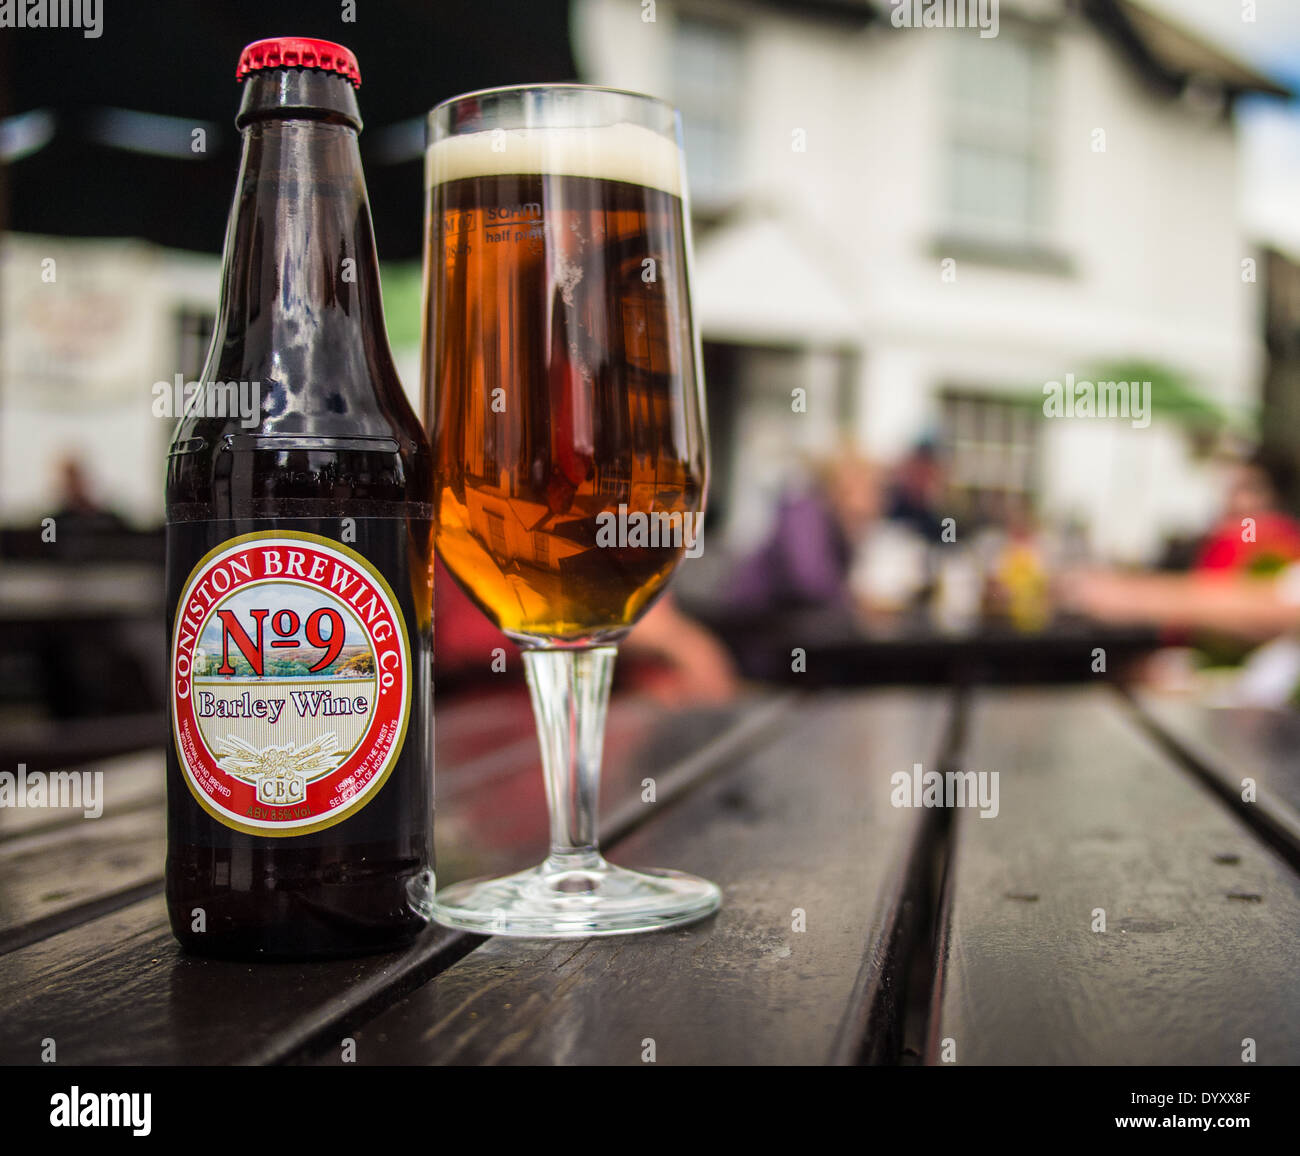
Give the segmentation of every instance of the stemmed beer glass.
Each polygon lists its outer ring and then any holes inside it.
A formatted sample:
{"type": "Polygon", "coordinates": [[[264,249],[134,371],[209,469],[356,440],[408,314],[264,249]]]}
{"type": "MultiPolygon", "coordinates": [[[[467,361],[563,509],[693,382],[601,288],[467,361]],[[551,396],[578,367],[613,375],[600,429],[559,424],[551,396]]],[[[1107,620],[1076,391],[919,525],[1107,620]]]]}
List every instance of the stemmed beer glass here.
{"type": "Polygon", "coordinates": [[[538,727],[551,823],[550,854],[539,867],[502,878],[459,883],[436,893],[431,912],[440,923],[475,931],[526,936],[574,937],[650,930],[701,919],[721,902],[716,885],[672,870],[634,871],[610,865],[599,852],[595,817],[604,724],[616,645],[662,591],[684,554],[698,547],[707,477],[705,414],[689,291],[689,229],[678,115],[651,97],[578,85],[508,87],[469,94],[438,105],[428,119],[424,368],[427,418],[435,449],[435,542],[446,567],[479,607],[521,648],[538,727]]]}

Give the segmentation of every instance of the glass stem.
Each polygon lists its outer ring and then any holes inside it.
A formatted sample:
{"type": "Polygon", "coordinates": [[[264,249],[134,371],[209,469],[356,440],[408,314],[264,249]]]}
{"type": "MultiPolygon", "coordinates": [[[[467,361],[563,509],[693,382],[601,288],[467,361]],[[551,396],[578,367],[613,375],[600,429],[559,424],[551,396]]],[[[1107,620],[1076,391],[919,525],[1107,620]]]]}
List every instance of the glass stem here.
{"type": "Polygon", "coordinates": [[[525,650],[523,656],[538,729],[551,824],[550,854],[543,868],[548,872],[603,869],[604,863],[597,846],[597,804],[605,722],[616,647],[604,646],[580,650],[525,650]]]}

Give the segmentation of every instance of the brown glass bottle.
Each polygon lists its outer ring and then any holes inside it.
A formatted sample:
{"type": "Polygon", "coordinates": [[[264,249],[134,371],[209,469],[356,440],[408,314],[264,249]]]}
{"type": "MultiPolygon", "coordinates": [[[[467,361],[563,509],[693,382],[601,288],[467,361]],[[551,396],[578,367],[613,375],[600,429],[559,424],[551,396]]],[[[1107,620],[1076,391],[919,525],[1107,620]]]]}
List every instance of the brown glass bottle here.
{"type": "Polygon", "coordinates": [[[282,41],[249,46],[241,62],[243,158],[226,239],[220,309],[206,367],[172,440],[166,480],[172,737],[168,752],[168,840],[166,896],[173,933],[191,951],[240,958],[308,958],[378,951],[403,945],[427,924],[417,907],[432,880],[431,619],[431,453],[398,379],[384,330],[377,259],[359,154],[355,64],[346,50],[320,42],[282,41]]]}

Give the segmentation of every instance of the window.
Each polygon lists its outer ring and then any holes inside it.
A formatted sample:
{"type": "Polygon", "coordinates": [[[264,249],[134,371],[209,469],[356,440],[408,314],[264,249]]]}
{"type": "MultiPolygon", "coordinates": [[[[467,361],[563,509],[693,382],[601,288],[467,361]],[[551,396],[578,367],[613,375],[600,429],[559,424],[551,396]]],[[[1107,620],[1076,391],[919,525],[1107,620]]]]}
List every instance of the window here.
{"type": "Polygon", "coordinates": [[[948,151],[945,193],[950,226],[955,234],[994,244],[1029,247],[1043,244],[1049,225],[1052,49],[1049,41],[1029,30],[1020,31],[1004,25],[999,36],[988,40],[967,32],[953,34],[948,115],[948,151]]]}
{"type": "Polygon", "coordinates": [[[489,509],[485,511],[488,525],[490,549],[493,554],[498,560],[509,558],[510,554],[505,528],[505,521],[504,516],[497,512],[489,509]]]}
{"type": "Polygon", "coordinates": [[[952,390],[942,394],[941,447],[948,469],[949,485],[975,500],[977,506],[988,505],[987,499],[1032,495],[1035,485],[1034,475],[1039,425],[1033,408],[1021,400],[952,390]]]}
{"type": "Polygon", "coordinates": [[[739,103],[741,98],[742,45],[737,28],[682,15],[676,22],[672,53],[674,99],[682,115],[687,171],[695,209],[719,208],[735,196],[738,184],[739,103]]]}

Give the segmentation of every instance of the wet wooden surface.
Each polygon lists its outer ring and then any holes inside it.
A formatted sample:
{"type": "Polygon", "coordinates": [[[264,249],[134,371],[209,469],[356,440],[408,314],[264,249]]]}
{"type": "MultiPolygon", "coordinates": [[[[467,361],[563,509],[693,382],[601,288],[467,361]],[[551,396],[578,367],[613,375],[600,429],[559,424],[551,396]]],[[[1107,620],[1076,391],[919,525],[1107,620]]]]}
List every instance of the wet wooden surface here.
{"type": "Polygon", "coordinates": [[[1250,824],[1278,847],[1294,866],[1300,867],[1300,715],[1288,710],[1252,709],[1205,709],[1183,700],[1141,695],[1133,702],[1136,713],[1149,732],[1250,824]]]}
{"type": "Polygon", "coordinates": [[[961,761],[964,770],[999,773],[1000,810],[991,820],[965,809],[955,815],[927,1061],[978,1064],[1241,1064],[1246,1040],[1255,1040],[1257,1063],[1300,1063],[1300,877],[1236,815],[1165,753],[1107,689],[1064,691],[981,692],[972,697],[961,761]]]}
{"type": "MultiPolygon", "coordinates": [[[[652,1047],[656,1063],[823,1063],[846,1056],[841,1026],[855,1023],[880,1036],[871,1042],[884,1054],[900,1009],[892,1004],[893,963],[902,957],[900,912],[909,897],[910,867],[925,835],[927,812],[890,806],[889,776],[917,761],[935,766],[949,722],[941,695],[897,692],[873,696],[829,695],[799,703],[760,749],[716,775],[668,818],[620,842],[615,858],[630,866],[670,865],[712,878],[724,889],[725,905],[716,916],[693,926],[639,938],[486,943],[355,1033],[357,1058],[376,1063],[562,1063],[641,1064],[652,1047]]],[[[337,1048],[324,1062],[340,1062],[337,1048]]]]}
{"type": "MultiPolygon", "coordinates": [[[[482,940],[434,927],[406,952],[328,963],[250,965],[186,956],[171,939],[161,893],[163,810],[161,752],[127,767],[122,794],[125,816],[116,816],[112,782],[106,783],[106,815],[94,822],[67,816],[0,844],[22,861],[23,873],[3,876],[0,910],[16,912],[5,929],[12,948],[0,956],[0,1063],[37,1063],[42,1038],[55,1038],[60,1062],[94,1064],[258,1063],[290,1058],[328,1025],[350,1022],[430,977],[482,940]],[[87,838],[86,829],[133,818],[144,845],[119,844],[118,852],[132,861],[108,872],[74,872],[71,881],[50,877],[41,865],[50,848],[30,841],[61,836],[70,847],[87,838]],[[74,896],[59,895],[73,886],[95,889],[96,903],[83,899],[77,911],[87,918],[38,934],[74,896]]],[[[474,817],[494,803],[510,815],[497,828],[486,824],[475,847],[449,851],[450,875],[515,870],[544,856],[547,817],[527,700],[497,700],[492,709],[469,708],[439,725],[437,742],[440,765],[438,835],[475,826],[474,817]]],[[[609,718],[602,810],[611,845],[639,825],[659,819],[698,779],[742,756],[790,706],[789,696],[761,696],[725,709],[685,711],[668,719],[644,700],[617,702],[609,718]],[[656,803],[641,803],[642,780],[650,773],[657,778],[656,803]]]]}
{"type": "MultiPolygon", "coordinates": [[[[104,816],[91,821],[65,812],[0,810],[0,1063],[35,1064],[50,1037],[63,1064],[340,1063],[343,1040],[355,1040],[355,1062],[440,1064],[719,1063],[1240,1063],[1248,1039],[1260,1063],[1300,1063],[1300,883],[1286,834],[1297,804],[1297,720],[1129,700],[1103,685],[1085,690],[877,690],[755,693],[723,708],[668,710],[640,697],[616,701],[608,730],[602,813],[609,857],[630,866],[671,866],[712,877],[725,891],[722,912],[690,928],[638,937],[552,942],[473,936],[433,928],[405,952],[327,963],[250,965],[186,957],[169,937],[161,894],[164,810],[161,751],[104,762],[104,816]],[[922,770],[998,773],[998,809],[900,807],[892,778],[922,770]],[[1249,774],[1266,804],[1253,812],[1227,789],[1249,774]],[[655,778],[656,802],[641,801],[644,778],[655,778]]],[[[439,879],[515,869],[540,859],[545,847],[545,808],[531,715],[522,695],[440,703],[437,714],[439,879]]]]}

